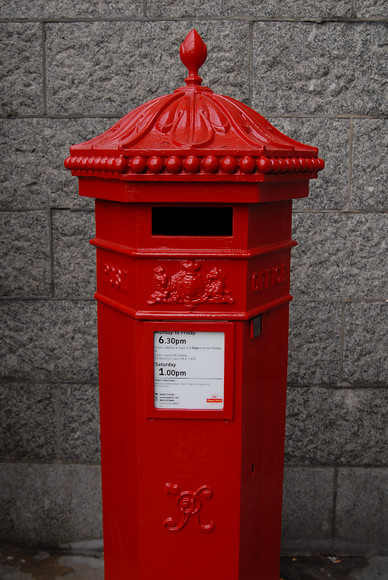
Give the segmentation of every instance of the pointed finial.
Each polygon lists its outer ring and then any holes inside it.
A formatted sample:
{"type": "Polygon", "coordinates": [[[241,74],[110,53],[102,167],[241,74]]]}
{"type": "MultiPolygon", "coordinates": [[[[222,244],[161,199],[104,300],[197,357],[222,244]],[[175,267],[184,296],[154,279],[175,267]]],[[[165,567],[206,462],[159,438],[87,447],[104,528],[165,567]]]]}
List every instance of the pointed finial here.
{"type": "Polygon", "coordinates": [[[180,57],[182,62],[189,69],[189,74],[185,81],[187,85],[199,85],[202,83],[202,79],[198,74],[198,69],[205,63],[207,56],[207,48],[201,37],[197,31],[194,29],[189,32],[180,48],[180,57]]]}

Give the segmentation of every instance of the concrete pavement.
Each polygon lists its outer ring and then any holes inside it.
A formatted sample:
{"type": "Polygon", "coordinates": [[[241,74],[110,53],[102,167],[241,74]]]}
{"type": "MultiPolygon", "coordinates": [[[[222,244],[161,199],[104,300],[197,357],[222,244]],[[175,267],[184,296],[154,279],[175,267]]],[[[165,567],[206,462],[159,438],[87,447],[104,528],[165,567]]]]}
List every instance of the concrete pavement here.
{"type": "MultiPolygon", "coordinates": [[[[103,561],[103,554],[101,550],[101,544],[85,543],[71,546],[67,549],[59,550],[24,548],[4,544],[0,546],[0,580],[104,580],[103,561]]],[[[388,580],[388,557],[344,557],[326,556],[324,557],[290,557],[281,559],[281,580],[388,580]]]]}

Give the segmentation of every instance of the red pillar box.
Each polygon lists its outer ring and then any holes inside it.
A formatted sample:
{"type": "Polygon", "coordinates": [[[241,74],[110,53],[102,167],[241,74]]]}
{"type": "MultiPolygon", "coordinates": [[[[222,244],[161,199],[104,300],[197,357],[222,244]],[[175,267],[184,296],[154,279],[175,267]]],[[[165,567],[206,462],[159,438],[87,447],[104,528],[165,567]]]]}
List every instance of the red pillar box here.
{"type": "Polygon", "coordinates": [[[80,195],[96,198],[96,237],[90,242],[97,247],[97,288],[99,345],[105,574],[106,580],[195,580],[278,579],[279,563],[285,413],[289,291],[291,236],[291,200],[308,196],[308,182],[324,167],[316,149],[287,138],[246,105],[201,86],[198,70],[206,58],[206,46],[196,31],[190,32],[181,47],[181,59],[190,71],[185,86],[136,108],[99,137],[72,147],[65,164],[79,180],[80,195]]]}

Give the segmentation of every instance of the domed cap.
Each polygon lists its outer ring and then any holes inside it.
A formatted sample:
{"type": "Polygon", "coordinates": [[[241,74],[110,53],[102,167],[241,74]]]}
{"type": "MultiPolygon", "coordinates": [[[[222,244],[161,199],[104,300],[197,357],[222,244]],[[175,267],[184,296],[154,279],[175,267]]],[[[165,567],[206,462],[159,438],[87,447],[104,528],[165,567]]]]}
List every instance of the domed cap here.
{"type": "Polygon", "coordinates": [[[180,56],[189,73],[185,80],[186,86],[177,89],[171,94],[156,98],[136,108],[101,135],[83,143],[71,147],[65,166],[72,170],[73,175],[133,181],[261,181],[310,179],[316,177],[317,172],[324,168],[324,161],[318,158],[318,149],[298,142],[282,134],[253,109],[234,99],[213,92],[210,88],[202,86],[202,78],[197,74],[207,57],[206,45],[196,30],[192,30],[180,47],[180,56]]]}

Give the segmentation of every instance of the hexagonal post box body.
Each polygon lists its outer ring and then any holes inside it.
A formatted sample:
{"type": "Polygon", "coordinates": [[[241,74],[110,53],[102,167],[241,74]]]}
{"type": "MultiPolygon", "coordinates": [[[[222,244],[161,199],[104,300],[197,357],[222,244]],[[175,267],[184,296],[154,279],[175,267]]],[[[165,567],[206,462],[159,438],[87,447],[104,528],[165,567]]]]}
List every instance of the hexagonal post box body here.
{"type": "Polygon", "coordinates": [[[64,164],[79,178],[80,195],[96,198],[96,237],[90,242],[97,247],[97,286],[104,538],[106,580],[143,580],[278,579],[279,563],[285,414],[290,266],[292,199],[308,195],[308,182],[324,166],[315,149],[285,137],[249,107],[201,86],[198,69],[206,58],[206,47],[197,33],[192,31],[181,46],[181,57],[189,70],[186,86],[135,109],[101,136],[71,148],[71,154],[64,164]]]}

